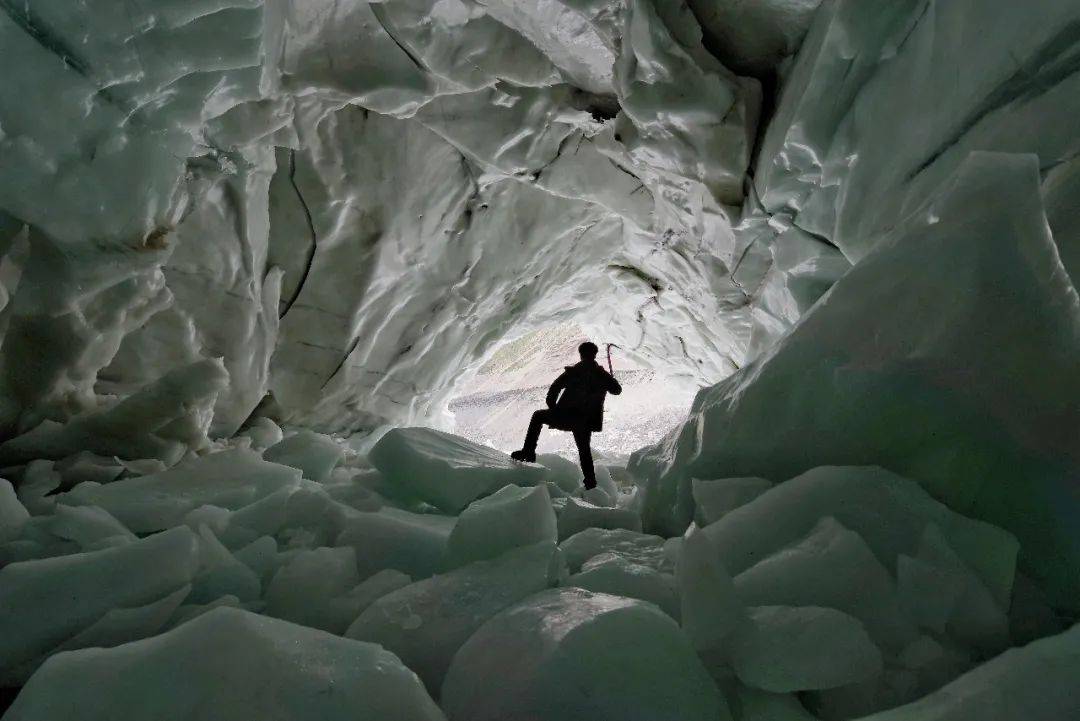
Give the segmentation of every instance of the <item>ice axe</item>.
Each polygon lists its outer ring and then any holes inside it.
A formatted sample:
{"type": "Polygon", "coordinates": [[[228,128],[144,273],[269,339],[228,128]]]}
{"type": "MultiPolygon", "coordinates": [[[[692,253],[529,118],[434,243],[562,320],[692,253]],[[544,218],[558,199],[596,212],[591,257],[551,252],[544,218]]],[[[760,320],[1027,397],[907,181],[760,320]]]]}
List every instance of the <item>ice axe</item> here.
{"type": "Polygon", "coordinates": [[[606,343],[606,354],[609,373],[613,376],[612,360],[611,356],[611,352],[612,348],[622,348],[617,345],[613,343],[606,343]]]}

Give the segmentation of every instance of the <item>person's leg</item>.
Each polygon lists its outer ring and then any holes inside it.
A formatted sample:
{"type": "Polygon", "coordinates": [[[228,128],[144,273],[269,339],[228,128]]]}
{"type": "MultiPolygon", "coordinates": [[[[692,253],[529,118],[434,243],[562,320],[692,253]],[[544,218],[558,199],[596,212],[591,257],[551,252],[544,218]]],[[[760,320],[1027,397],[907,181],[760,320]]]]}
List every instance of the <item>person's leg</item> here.
{"type": "Polygon", "coordinates": [[[551,409],[542,409],[533,413],[528,428],[522,449],[511,454],[512,459],[531,462],[535,461],[535,453],[542,426],[550,421],[551,409]]]}
{"type": "Polygon", "coordinates": [[[585,488],[588,490],[596,487],[596,482],[594,465],[591,450],[591,431],[585,430],[575,430],[573,434],[578,450],[585,488]]]}

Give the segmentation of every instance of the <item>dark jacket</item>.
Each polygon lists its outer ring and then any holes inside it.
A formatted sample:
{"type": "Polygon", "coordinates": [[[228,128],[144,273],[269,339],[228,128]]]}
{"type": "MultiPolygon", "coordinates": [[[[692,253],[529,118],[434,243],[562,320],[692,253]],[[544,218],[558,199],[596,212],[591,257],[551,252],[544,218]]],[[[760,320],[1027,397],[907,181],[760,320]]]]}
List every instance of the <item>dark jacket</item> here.
{"type": "Polygon", "coordinates": [[[546,399],[547,405],[557,412],[554,427],[564,430],[602,431],[603,405],[607,392],[616,395],[621,394],[621,387],[614,377],[594,361],[582,361],[574,365],[566,367],[565,371],[555,380],[548,391],[546,399]]]}

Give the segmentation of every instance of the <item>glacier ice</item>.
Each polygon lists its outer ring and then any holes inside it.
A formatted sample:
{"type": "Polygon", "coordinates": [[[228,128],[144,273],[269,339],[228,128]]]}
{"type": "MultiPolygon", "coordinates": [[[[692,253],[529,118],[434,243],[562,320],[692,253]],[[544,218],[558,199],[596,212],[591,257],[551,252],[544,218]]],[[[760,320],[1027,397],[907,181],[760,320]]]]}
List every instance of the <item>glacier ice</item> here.
{"type": "Polygon", "coordinates": [[[110,649],[93,648],[57,655],[42,668],[6,715],[10,719],[33,721],[78,717],[87,719],[142,718],[181,718],[206,720],[227,718],[366,719],[402,718],[436,721],[444,718],[416,678],[394,655],[376,646],[233,609],[217,609],[156,637],[110,649]],[[54,694],[55,688],[64,688],[65,694],[54,694]]]}
{"type": "Polygon", "coordinates": [[[731,717],[724,701],[673,621],[649,603],[564,587],[539,594],[500,613],[483,625],[455,654],[442,687],[442,703],[449,719],[489,720],[593,718],[602,719],[725,719],[731,717]]]}
{"type": "Polygon", "coordinates": [[[472,562],[496,557],[514,548],[547,542],[555,543],[557,535],[556,521],[547,487],[543,485],[531,488],[508,485],[488,496],[473,502],[459,515],[447,542],[447,568],[455,568],[472,562]]]}
{"type": "MultiPolygon", "coordinates": [[[[1080,163],[1076,157],[1078,2],[1042,0],[1010,5],[982,0],[326,0],[67,3],[0,2],[0,569],[0,686],[24,686],[8,718],[450,718],[1037,719],[1071,721],[1078,589],[1077,382],[1080,163]],[[620,456],[603,458],[600,489],[583,495],[572,461],[513,464],[499,451],[452,436],[447,401],[508,342],[555,325],[616,346],[616,374],[651,374],[701,389],[682,426],[663,440],[657,426],[608,436],[620,456]],[[351,626],[400,655],[338,637],[351,626]]],[[[479,425],[510,435],[512,402],[479,425]]],[[[495,399],[528,399],[528,382],[495,399]]]]}
{"type": "Polygon", "coordinates": [[[168,595],[192,581],[199,566],[199,544],[195,535],[187,528],[175,528],[126,545],[97,551],[11,564],[0,570],[0,595],[5,612],[0,640],[0,677],[4,685],[22,684],[53,649],[93,624],[106,613],[114,609],[140,606],[168,595]]]}
{"type": "Polygon", "coordinates": [[[369,606],[347,629],[346,637],[377,643],[394,653],[419,675],[433,696],[438,697],[445,675],[456,652],[484,622],[505,608],[554,584],[561,574],[561,559],[553,543],[549,542],[512,550],[494,559],[475,562],[434,578],[423,580],[384,595],[369,606]]]}
{"type": "MultiPolygon", "coordinates": [[[[565,540],[580,532],[590,528],[598,528],[610,530],[620,529],[635,532],[641,532],[641,517],[632,510],[602,506],[588,501],[575,498],[568,498],[559,512],[557,522],[559,540],[565,540]]],[[[597,495],[591,496],[596,501],[597,495]]]]}
{"type": "Polygon", "coordinates": [[[762,606],[750,609],[747,622],[734,636],[731,652],[732,666],[739,679],[749,686],[777,693],[839,687],[865,680],[881,673],[883,665],[881,652],[858,621],[850,616],[834,609],[815,607],[762,606]]]}
{"type": "Polygon", "coordinates": [[[584,563],[579,572],[569,576],[562,585],[578,587],[591,591],[647,601],[654,604],[675,620],[679,619],[679,603],[673,576],[658,571],[646,565],[635,563],[615,553],[605,553],[594,557],[584,563]]]}
{"type": "Polygon", "coordinates": [[[471,502],[483,495],[489,494],[508,484],[534,485],[542,480],[543,468],[535,465],[517,463],[508,456],[449,434],[425,428],[391,429],[377,442],[370,452],[371,462],[393,483],[397,483],[420,498],[450,513],[459,513],[471,502]]]}

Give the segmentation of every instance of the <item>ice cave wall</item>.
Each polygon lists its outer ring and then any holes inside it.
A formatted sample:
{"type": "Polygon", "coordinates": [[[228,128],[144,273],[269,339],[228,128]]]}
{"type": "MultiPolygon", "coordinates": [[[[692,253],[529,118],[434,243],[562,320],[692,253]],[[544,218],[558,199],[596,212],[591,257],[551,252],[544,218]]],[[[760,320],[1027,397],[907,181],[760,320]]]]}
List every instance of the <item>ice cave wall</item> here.
{"type": "Polygon", "coordinates": [[[0,141],[5,158],[0,179],[6,293],[2,423],[8,435],[87,412],[204,358],[221,358],[229,379],[213,404],[212,433],[233,433],[257,409],[286,421],[345,433],[439,415],[454,379],[507,335],[553,319],[583,314],[601,337],[673,372],[705,383],[721,379],[744,361],[749,341],[752,279],[732,274],[743,252],[735,232],[761,102],[757,82],[731,74],[703,50],[695,19],[680,3],[470,3],[445,1],[376,3],[208,3],[92,9],[48,2],[4,5],[0,41],[17,74],[0,89],[0,141]]]}
{"type": "MultiPolygon", "coordinates": [[[[764,374],[784,351],[778,341],[842,275],[915,223],[977,150],[1029,156],[1027,161],[1004,158],[987,173],[1034,164],[1016,176],[1038,187],[1022,204],[992,188],[976,201],[997,205],[1008,239],[1024,238],[1072,276],[1080,271],[1076,132],[1080,5],[1048,0],[1010,6],[979,0],[762,2],[748,18],[745,3],[668,0],[394,0],[376,3],[245,0],[77,5],[58,0],[0,3],[0,52],[9,71],[0,82],[0,385],[0,430],[0,463],[64,456],[74,448],[173,460],[211,435],[229,435],[255,413],[342,434],[420,420],[437,421],[454,380],[504,338],[545,322],[572,318],[656,368],[709,385],[745,369],[698,403],[764,374]],[[1032,224],[1052,231],[1039,240],[1032,224]]],[[[1075,472],[1076,413],[1068,383],[1032,427],[1055,429],[1053,442],[1034,441],[1015,424],[1000,425],[1022,460],[1046,456],[1060,478],[1075,472]]],[[[648,463],[655,524],[686,515],[661,486],[685,501],[688,447],[675,438],[648,463]]],[[[1052,532],[1058,539],[1077,503],[1070,486],[1048,481],[1039,488],[1063,510],[1052,532]]],[[[1056,306],[1065,328],[1075,313],[1075,290],[1064,274],[1059,292],[1033,298],[1056,306]]],[[[958,287],[985,288],[980,266],[937,269],[958,287]]],[[[1073,337],[1050,349],[1058,377],[1072,378],[1073,337]]],[[[978,503],[956,494],[962,511],[993,514],[1014,495],[978,503]]],[[[1050,398],[1055,379],[1040,373],[1038,347],[1026,371],[1050,398]]],[[[926,482],[943,476],[938,459],[908,472],[926,482]]],[[[1011,381],[991,368],[976,387],[1011,381]]],[[[973,413],[993,405],[977,396],[973,413]]]]}

